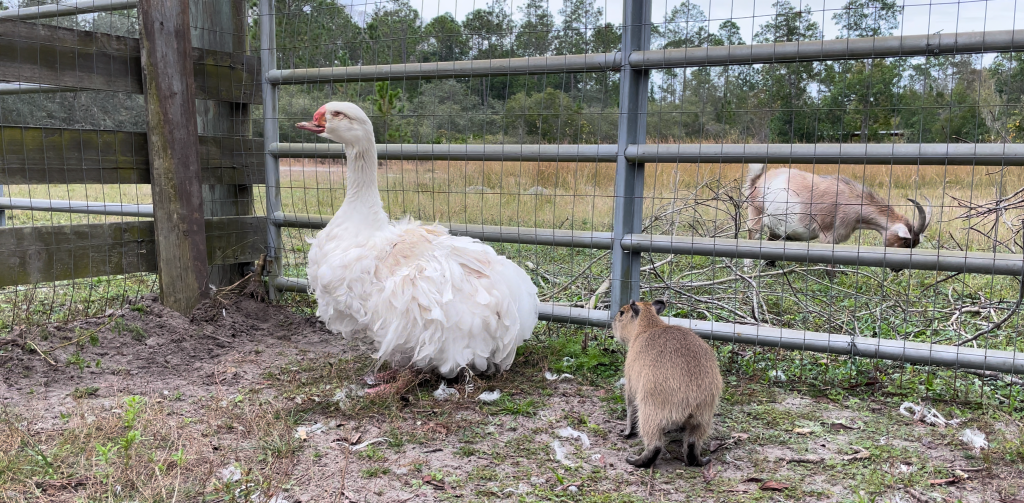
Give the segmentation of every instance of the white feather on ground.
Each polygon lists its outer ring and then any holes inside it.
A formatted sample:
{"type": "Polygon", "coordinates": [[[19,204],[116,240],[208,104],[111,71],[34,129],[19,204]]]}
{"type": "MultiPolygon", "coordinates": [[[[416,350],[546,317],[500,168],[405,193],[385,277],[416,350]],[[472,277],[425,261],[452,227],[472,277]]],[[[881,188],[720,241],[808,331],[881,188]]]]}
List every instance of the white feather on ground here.
{"type": "MultiPolygon", "coordinates": [[[[377,186],[376,150],[370,123],[359,107],[350,103],[329,103],[319,110],[315,119],[324,121],[322,135],[345,144],[348,166],[346,199],[334,217],[312,242],[307,265],[308,282],[318,301],[318,315],[328,328],[347,337],[371,340],[378,348],[374,356],[400,367],[409,365],[453,378],[464,366],[477,373],[508,369],[514,359],[517,347],[529,338],[537,321],[537,288],[524,270],[479,240],[451,235],[440,225],[424,225],[409,219],[392,222],[383,210],[377,186]],[[338,119],[333,112],[341,112],[346,119],[338,119]]],[[[305,123],[304,130],[318,125],[305,123]]]]}
{"type": "Polygon", "coordinates": [[[487,403],[491,403],[499,399],[502,395],[500,390],[495,390],[493,391],[483,392],[478,396],[478,400],[487,403]]]}
{"type": "Polygon", "coordinates": [[[564,438],[575,438],[579,439],[584,449],[590,449],[590,444],[589,437],[585,433],[577,431],[567,425],[566,427],[556,430],[556,433],[560,436],[564,438]]]}

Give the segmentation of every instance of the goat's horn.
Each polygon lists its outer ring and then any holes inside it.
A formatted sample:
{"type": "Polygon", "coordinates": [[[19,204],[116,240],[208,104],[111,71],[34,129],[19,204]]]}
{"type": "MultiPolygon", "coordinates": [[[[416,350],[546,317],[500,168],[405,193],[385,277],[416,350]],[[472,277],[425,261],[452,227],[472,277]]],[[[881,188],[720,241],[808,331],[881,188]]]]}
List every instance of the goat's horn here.
{"type": "MultiPolygon", "coordinates": [[[[924,233],[929,223],[930,211],[926,211],[922,205],[916,200],[908,198],[908,200],[916,206],[917,214],[917,221],[915,225],[914,231],[918,236],[924,233]]],[[[929,202],[929,210],[930,208],[930,200],[929,202]]]]}
{"type": "Polygon", "coordinates": [[[926,201],[926,222],[925,226],[927,227],[930,226],[933,214],[933,207],[930,198],[922,194],[922,196],[926,201]]]}

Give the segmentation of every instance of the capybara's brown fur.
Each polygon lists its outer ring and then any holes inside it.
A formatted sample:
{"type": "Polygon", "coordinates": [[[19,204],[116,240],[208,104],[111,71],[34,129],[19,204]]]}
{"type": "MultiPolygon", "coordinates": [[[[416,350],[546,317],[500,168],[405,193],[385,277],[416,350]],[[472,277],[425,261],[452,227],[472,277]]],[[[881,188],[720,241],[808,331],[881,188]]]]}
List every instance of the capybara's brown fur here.
{"type": "Polygon", "coordinates": [[[666,306],[661,300],[652,303],[632,301],[617,312],[613,322],[613,334],[627,349],[624,371],[625,376],[624,395],[627,408],[627,423],[622,435],[627,438],[634,436],[638,430],[646,449],[641,456],[629,456],[626,461],[639,469],[653,466],[666,444],[666,434],[682,433],[686,448],[686,464],[690,466],[704,466],[710,458],[699,458],[702,442],[711,432],[713,419],[721,394],[723,385],[716,357],[710,346],[689,329],[667,324],[659,316],[666,306]]]}

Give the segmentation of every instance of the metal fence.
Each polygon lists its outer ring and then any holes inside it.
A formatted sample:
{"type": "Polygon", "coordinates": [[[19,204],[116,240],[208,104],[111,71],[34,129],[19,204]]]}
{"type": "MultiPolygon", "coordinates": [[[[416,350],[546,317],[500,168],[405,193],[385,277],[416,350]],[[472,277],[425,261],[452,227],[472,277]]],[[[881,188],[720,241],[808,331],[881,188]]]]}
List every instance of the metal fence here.
{"type": "MultiPolygon", "coordinates": [[[[258,82],[237,84],[258,94],[251,116],[234,108],[232,138],[247,139],[250,122],[259,141],[222,147],[243,171],[224,200],[249,201],[265,239],[272,296],[313,309],[304,278],[306,239],[325,225],[344,196],[344,148],[291,130],[290,123],[306,120],[326,100],[353,101],[366,105],[375,124],[381,168],[380,189],[389,214],[443,222],[453,233],[483,239],[524,267],[540,286],[541,312],[550,330],[609,326],[609,313],[632,298],[667,297],[674,323],[692,328],[738,363],[749,354],[737,344],[798,351],[757,353],[762,369],[781,369],[781,357],[797,361],[784,368],[815,375],[842,366],[851,378],[878,372],[904,380],[906,363],[988,372],[1024,373],[1018,311],[1024,266],[1020,213],[1024,144],[1019,143],[1021,96],[1014,85],[1024,30],[998,29],[991,10],[979,26],[914,33],[900,24],[918,14],[932,21],[948,15],[948,4],[867,2],[858,18],[847,4],[804,9],[782,0],[763,10],[697,13],[692,3],[664,5],[625,0],[619,18],[583,1],[584,21],[524,25],[545,3],[431,6],[438,14],[429,20],[406,1],[353,4],[261,0],[244,18],[251,52],[259,51],[258,82]],[[914,211],[904,198],[931,197],[935,222],[916,249],[885,248],[867,231],[844,245],[749,239],[742,182],[749,162],[788,167],[827,176],[844,175],[875,190],[906,215],[914,211]],[[844,26],[838,34],[825,34],[829,18],[844,26]],[[439,14],[450,7],[466,20],[439,14]],[[530,34],[550,35],[532,46],[530,34]],[[895,361],[882,373],[877,360],[895,361]],[[887,79],[905,83],[901,86],[879,86],[887,79]],[[781,261],[773,270],[762,261],[781,261]]],[[[153,215],[143,201],[107,203],[44,200],[11,196],[0,209],[140,216],[153,215]]],[[[6,85],[0,93],[66,92],[61,81],[6,85]]],[[[965,393],[1017,404],[1017,393],[965,382],[965,393]]],[[[64,7],[0,12],[0,18],[80,13],[64,7]]],[[[131,3],[95,1],[94,10],[124,9],[131,3]]]]}
{"type": "MultiPolygon", "coordinates": [[[[760,163],[818,166],[829,164],[858,167],[876,164],[883,166],[1021,166],[1024,150],[1020,144],[898,143],[785,144],[705,142],[690,144],[648,144],[647,116],[658,113],[649,109],[652,70],[760,64],[815,63],[828,61],[990,53],[1018,50],[1024,42],[1024,31],[1009,30],[732,45],[651,49],[651,2],[624,1],[621,46],[615,52],[463,61],[373,63],[344,67],[278,69],[279,51],[286,50],[290,56],[304,47],[281,48],[274,43],[274,2],[264,0],[259,7],[263,59],[267,180],[275,179],[281,159],[343,159],[343,149],[339,144],[283,143],[277,138],[279,110],[273,108],[284,85],[302,85],[309,94],[341,84],[389,82],[405,86],[420,80],[489,78],[603,72],[618,73],[617,145],[467,144],[379,144],[378,155],[388,162],[388,177],[402,178],[417,161],[433,161],[433,168],[473,163],[552,163],[571,171],[582,163],[614,163],[613,218],[609,230],[577,230],[477,224],[470,213],[416,215],[429,219],[462,218],[447,225],[453,232],[497,243],[611,250],[597,259],[608,262],[610,306],[620,306],[631,298],[646,297],[651,283],[662,283],[661,292],[692,306],[707,300],[720,305],[722,313],[705,313],[704,319],[673,319],[713,340],[934,365],[1007,372],[1024,371],[1024,360],[1015,350],[1016,336],[1001,350],[918,342],[905,335],[889,338],[853,330],[836,333],[809,331],[798,326],[772,328],[756,322],[772,318],[769,312],[756,314],[758,301],[751,305],[666,289],[658,267],[645,267],[644,254],[656,254],[661,265],[663,253],[712,258],[732,278],[730,287],[777,288],[760,282],[765,273],[743,274],[728,259],[760,259],[812,264],[883,267],[940,273],[1022,276],[1024,263],[1019,253],[938,249],[925,245],[913,250],[857,245],[835,245],[761,241],[696,233],[655,234],[645,220],[660,203],[695,204],[645,190],[645,176],[666,169],[704,169],[725,164],[760,163]]],[[[589,284],[572,293],[584,301],[542,302],[541,311],[544,320],[607,327],[610,311],[592,308],[602,300],[600,275],[594,274],[589,284]]],[[[281,229],[322,227],[329,217],[291,213],[279,190],[268,190],[271,257],[288,260],[281,229]]],[[[271,283],[281,290],[303,292],[306,280],[287,273],[287,265],[272,276],[271,283]]],[[[865,301],[885,304],[884,288],[865,301]]],[[[582,194],[572,191],[550,197],[574,198],[582,194]]],[[[449,176],[438,190],[454,190],[449,176]]],[[[843,296],[838,285],[832,284],[829,294],[843,296]]],[[[488,197],[488,188],[470,187],[488,197]]],[[[545,272],[534,272],[543,283],[545,272]]],[[[863,292],[854,295],[865,302],[863,292]]]]}

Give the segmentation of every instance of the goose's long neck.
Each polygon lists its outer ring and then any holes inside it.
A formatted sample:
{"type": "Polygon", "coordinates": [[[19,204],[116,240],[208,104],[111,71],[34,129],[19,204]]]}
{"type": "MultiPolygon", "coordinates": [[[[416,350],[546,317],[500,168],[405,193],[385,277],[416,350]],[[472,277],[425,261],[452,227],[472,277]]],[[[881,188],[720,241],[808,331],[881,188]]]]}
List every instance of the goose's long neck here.
{"type": "Polygon", "coordinates": [[[375,145],[371,144],[367,146],[353,145],[345,145],[347,161],[347,174],[346,178],[347,188],[345,199],[337,214],[348,221],[353,223],[358,222],[360,227],[371,230],[382,229],[388,225],[388,217],[383,208],[377,184],[377,154],[375,145]]]}

